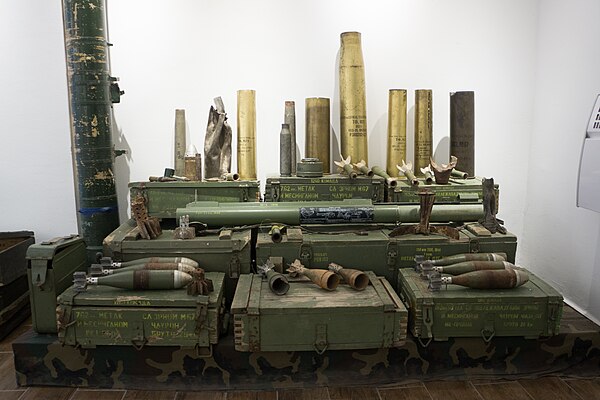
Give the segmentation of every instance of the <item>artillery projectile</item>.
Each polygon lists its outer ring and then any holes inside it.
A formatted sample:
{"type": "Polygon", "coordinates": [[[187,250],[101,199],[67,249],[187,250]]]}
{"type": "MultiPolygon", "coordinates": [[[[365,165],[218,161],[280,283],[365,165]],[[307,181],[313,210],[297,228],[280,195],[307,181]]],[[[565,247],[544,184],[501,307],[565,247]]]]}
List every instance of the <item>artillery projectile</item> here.
{"type": "Polygon", "coordinates": [[[434,260],[424,260],[422,256],[415,257],[416,264],[420,264],[426,262],[430,263],[435,266],[443,266],[455,264],[470,261],[506,261],[507,257],[506,253],[467,253],[463,254],[458,254],[441,258],[434,260]]]}
{"type": "Polygon", "coordinates": [[[435,284],[430,281],[430,288],[435,291],[437,287],[446,284],[454,284],[475,289],[509,289],[518,287],[529,281],[528,274],[524,271],[508,267],[510,268],[499,270],[483,270],[471,272],[455,276],[443,276],[439,278],[435,278],[432,280],[440,282],[435,284]]]}
{"type": "Polygon", "coordinates": [[[134,265],[140,264],[157,263],[177,263],[186,264],[190,266],[195,268],[199,266],[197,262],[189,258],[183,257],[151,257],[139,259],[134,260],[126,262],[117,262],[113,261],[110,257],[104,257],[100,259],[100,264],[105,268],[117,268],[128,267],[134,265]]]}
{"type": "Polygon", "coordinates": [[[110,275],[129,271],[146,270],[176,270],[187,273],[194,276],[198,268],[182,263],[144,263],[140,264],[135,264],[130,266],[114,269],[105,269],[99,264],[93,264],[90,268],[91,275],[95,276],[110,275]]]}
{"type": "Polygon", "coordinates": [[[328,269],[342,277],[347,284],[356,290],[364,290],[368,285],[370,281],[368,276],[363,272],[359,270],[353,269],[348,269],[338,264],[334,263],[329,263],[328,269]]]}
{"type": "Polygon", "coordinates": [[[191,283],[193,279],[191,275],[177,270],[137,270],[135,271],[127,271],[111,275],[99,277],[87,277],[84,272],[76,272],[74,275],[74,285],[77,290],[85,290],[87,285],[97,285],[108,286],[125,289],[140,290],[156,290],[177,289],[182,288],[191,283]]]}
{"type": "Polygon", "coordinates": [[[282,274],[274,270],[274,265],[270,259],[263,265],[258,267],[258,272],[266,278],[269,284],[271,291],[277,295],[285,295],[288,291],[290,286],[286,277],[282,274]]]}
{"type": "Polygon", "coordinates": [[[295,260],[290,266],[287,270],[290,274],[290,276],[294,277],[298,275],[303,275],[307,277],[314,283],[324,289],[332,291],[336,289],[338,285],[340,280],[339,276],[332,272],[327,270],[319,269],[308,269],[303,266],[299,260],[295,260]]]}
{"type": "MultiPolygon", "coordinates": [[[[469,261],[445,266],[431,266],[431,270],[450,275],[459,275],[475,271],[484,270],[498,270],[515,267],[515,265],[504,261],[469,261]]],[[[425,262],[422,266],[424,272],[427,268],[425,262]]]]}

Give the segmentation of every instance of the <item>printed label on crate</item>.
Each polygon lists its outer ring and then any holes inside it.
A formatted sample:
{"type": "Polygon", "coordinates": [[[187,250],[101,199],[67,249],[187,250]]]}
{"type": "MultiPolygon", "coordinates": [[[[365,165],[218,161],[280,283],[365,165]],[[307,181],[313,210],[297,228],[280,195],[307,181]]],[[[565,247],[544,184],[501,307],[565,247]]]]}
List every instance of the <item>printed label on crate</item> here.
{"type": "Polygon", "coordinates": [[[300,224],[331,224],[354,223],[370,223],[374,221],[374,207],[302,207],[300,210],[300,224]]]}

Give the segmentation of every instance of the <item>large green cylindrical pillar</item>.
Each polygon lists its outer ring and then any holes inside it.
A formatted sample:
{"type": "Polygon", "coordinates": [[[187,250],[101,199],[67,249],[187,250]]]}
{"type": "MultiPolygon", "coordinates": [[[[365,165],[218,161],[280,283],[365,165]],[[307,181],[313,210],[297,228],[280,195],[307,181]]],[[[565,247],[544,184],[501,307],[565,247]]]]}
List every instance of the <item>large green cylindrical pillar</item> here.
{"type": "Polygon", "coordinates": [[[105,11],[105,0],[63,0],[63,17],[70,113],[71,137],[78,225],[79,232],[87,243],[88,260],[93,260],[97,251],[101,251],[103,238],[119,226],[119,218],[114,169],[114,151],[112,139],[112,102],[119,102],[119,98],[122,93],[109,73],[108,50],[105,11]]]}

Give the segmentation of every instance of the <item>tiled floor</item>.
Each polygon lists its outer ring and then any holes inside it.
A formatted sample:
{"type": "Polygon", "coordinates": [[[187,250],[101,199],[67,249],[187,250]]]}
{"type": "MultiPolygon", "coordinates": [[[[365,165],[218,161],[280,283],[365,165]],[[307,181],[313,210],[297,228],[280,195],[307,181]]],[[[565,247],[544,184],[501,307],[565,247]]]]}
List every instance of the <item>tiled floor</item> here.
{"type": "Polygon", "coordinates": [[[418,382],[398,386],[345,388],[338,387],[249,392],[241,391],[218,392],[212,391],[200,392],[150,391],[124,390],[104,390],[43,387],[21,388],[16,386],[13,358],[10,345],[12,340],[31,327],[29,319],[7,338],[0,342],[0,400],[589,400],[600,399],[600,378],[588,379],[565,379],[550,377],[530,380],[506,381],[462,381],[458,380],[448,381],[418,382]]]}

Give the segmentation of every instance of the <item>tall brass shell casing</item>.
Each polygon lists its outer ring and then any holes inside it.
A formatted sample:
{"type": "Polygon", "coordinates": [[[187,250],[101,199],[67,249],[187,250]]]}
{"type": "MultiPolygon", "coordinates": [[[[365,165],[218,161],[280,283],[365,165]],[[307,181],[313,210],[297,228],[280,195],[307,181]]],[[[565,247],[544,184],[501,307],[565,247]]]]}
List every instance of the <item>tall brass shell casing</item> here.
{"type": "Polygon", "coordinates": [[[468,176],[475,176],[474,163],[474,91],[460,91],[458,92],[450,93],[450,155],[455,155],[458,159],[456,169],[466,172],[468,176]]]}
{"type": "Polygon", "coordinates": [[[404,89],[389,89],[388,116],[387,156],[386,171],[392,177],[399,177],[399,172],[395,165],[402,165],[402,160],[406,160],[406,127],[407,105],[407,91],[404,89]]]}
{"type": "Polygon", "coordinates": [[[415,113],[414,146],[414,170],[415,174],[420,174],[421,169],[430,164],[430,158],[433,154],[433,132],[432,109],[432,90],[425,89],[415,90],[415,113]]]}
{"type": "Polygon", "coordinates": [[[296,166],[297,162],[296,157],[296,126],[295,105],[295,101],[285,101],[284,119],[284,123],[289,125],[289,129],[291,137],[291,175],[296,175],[296,166]]]}
{"type": "Polygon", "coordinates": [[[342,158],[351,156],[351,162],[368,161],[367,123],[366,110],[365,75],[361,44],[361,34],[357,32],[343,32],[341,36],[339,80],[340,84],[340,143],[342,158]]]}
{"type": "Polygon", "coordinates": [[[305,103],[305,158],[316,158],[323,163],[323,173],[330,174],[330,135],[330,98],[306,98],[305,103]]]}
{"type": "Polygon", "coordinates": [[[254,90],[238,90],[237,95],[237,155],[238,173],[241,180],[257,180],[256,163],[256,103],[254,90]]]}
{"type": "Polygon", "coordinates": [[[175,109],[175,145],[174,164],[175,174],[182,177],[185,173],[185,163],[186,141],[186,130],[185,109],[175,109]]]}

